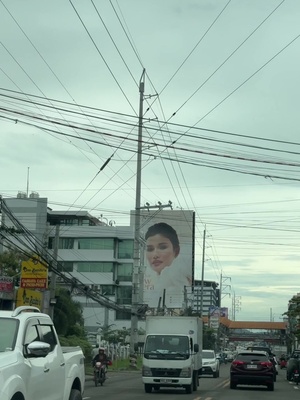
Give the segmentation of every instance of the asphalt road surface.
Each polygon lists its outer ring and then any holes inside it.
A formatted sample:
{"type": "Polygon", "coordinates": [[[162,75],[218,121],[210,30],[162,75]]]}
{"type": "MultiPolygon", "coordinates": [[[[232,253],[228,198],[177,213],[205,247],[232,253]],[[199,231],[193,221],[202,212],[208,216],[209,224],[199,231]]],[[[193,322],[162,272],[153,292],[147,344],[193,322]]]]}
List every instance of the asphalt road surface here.
{"type": "Polygon", "coordinates": [[[103,386],[95,387],[94,383],[91,376],[86,377],[86,387],[84,396],[84,400],[97,400],[101,399],[122,400],[141,400],[145,399],[162,400],[174,399],[179,400],[254,400],[300,400],[300,386],[291,383],[286,380],[286,370],[280,370],[275,383],[275,387],[274,392],[268,391],[266,387],[244,386],[240,386],[235,390],[229,389],[229,364],[225,365],[221,365],[220,378],[214,378],[207,376],[201,378],[199,389],[191,394],[186,394],[184,389],[180,389],[166,388],[150,394],[145,394],[140,372],[109,372],[108,377],[103,386]]]}

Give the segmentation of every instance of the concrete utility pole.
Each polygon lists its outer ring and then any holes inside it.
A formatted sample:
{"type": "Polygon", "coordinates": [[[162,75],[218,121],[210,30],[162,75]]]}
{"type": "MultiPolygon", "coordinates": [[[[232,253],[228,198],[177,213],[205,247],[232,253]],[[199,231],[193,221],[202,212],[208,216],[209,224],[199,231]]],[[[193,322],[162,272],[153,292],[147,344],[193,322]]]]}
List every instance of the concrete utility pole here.
{"type": "Polygon", "coordinates": [[[201,290],[200,307],[200,317],[204,316],[203,315],[203,307],[204,283],[204,273],[205,255],[205,249],[206,231],[206,225],[203,234],[203,244],[202,261],[202,268],[201,285],[201,290]]]}
{"type": "Polygon", "coordinates": [[[131,325],[130,346],[131,353],[134,353],[134,348],[138,341],[138,318],[137,314],[139,301],[139,290],[141,290],[139,283],[140,267],[140,212],[141,190],[141,178],[142,156],[142,138],[143,116],[143,103],[144,97],[145,75],[145,69],[143,69],[139,84],[140,101],[139,102],[139,114],[138,137],[137,162],[136,187],[135,218],[134,216],[134,245],[133,266],[132,289],[131,325]]]}
{"type": "MultiPolygon", "coordinates": [[[[54,313],[54,308],[56,301],[55,297],[56,287],[56,279],[57,275],[56,274],[53,270],[53,268],[51,268],[51,278],[49,287],[50,291],[50,296],[49,303],[50,301],[49,310],[49,314],[52,319],[53,319],[54,313]]],[[[59,243],[59,237],[60,225],[56,224],[55,236],[54,245],[53,258],[52,265],[56,271],[57,267],[58,251],[59,243]]]]}

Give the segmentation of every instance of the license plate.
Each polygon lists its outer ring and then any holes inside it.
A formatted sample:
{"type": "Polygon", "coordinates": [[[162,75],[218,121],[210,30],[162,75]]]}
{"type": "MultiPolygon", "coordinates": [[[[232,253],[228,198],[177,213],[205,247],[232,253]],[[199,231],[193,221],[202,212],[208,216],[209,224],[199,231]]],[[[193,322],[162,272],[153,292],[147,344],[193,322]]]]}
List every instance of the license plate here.
{"type": "Polygon", "coordinates": [[[161,381],[160,379],[161,383],[170,383],[173,381],[170,379],[161,379],[161,381]]]}
{"type": "Polygon", "coordinates": [[[257,365],[247,365],[247,369],[257,369],[257,365]]]}
{"type": "Polygon", "coordinates": [[[294,374],[294,377],[299,377],[299,374],[294,374]]]}

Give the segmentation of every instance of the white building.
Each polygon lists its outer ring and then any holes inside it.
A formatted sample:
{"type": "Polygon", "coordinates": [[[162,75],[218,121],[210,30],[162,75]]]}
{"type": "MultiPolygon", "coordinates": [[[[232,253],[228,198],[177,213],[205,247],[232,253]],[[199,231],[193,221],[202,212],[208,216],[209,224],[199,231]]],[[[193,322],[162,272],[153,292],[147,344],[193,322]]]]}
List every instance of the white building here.
{"type": "MultiPolygon", "coordinates": [[[[47,207],[47,198],[39,198],[35,192],[29,197],[21,196],[17,198],[5,199],[5,203],[14,215],[29,231],[35,235],[38,252],[47,251],[53,254],[56,226],[59,225],[58,262],[58,267],[68,278],[73,277],[86,286],[87,291],[92,289],[112,302],[120,305],[124,309],[131,310],[132,294],[132,288],[134,231],[133,226],[113,226],[104,222],[85,211],[56,211],[47,207]]],[[[118,311],[104,307],[87,296],[77,293],[74,298],[82,304],[85,327],[88,332],[97,332],[101,326],[111,326],[115,329],[131,328],[131,313],[123,310],[118,311]]],[[[210,306],[219,306],[219,291],[217,282],[205,281],[202,302],[202,315],[207,317],[210,306]]],[[[200,312],[201,302],[201,281],[196,280],[194,284],[192,307],[194,312],[200,312]]],[[[3,220],[7,226],[14,223],[3,213],[3,220]]],[[[56,285],[63,285],[63,279],[57,276],[56,285]]],[[[144,327],[144,322],[140,321],[139,327],[144,327]]]]}
{"type": "Polygon", "coordinates": [[[195,280],[194,285],[193,300],[193,304],[192,308],[194,313],[201,313],[201,301],[202,303],[202,316],[209,316],[209,307],[219,307],[220,303],[220,290],[216,287],[218,287],[218,283],[211,281],[203,281],[203,297],[201,296],[202,290],[202,280],[195,280]]]}
{"type": "MultiPolygon", "coordinates": [[[[59,233],[58,256],[59,267],[66,276],[76,278],[88,288],[91,288],[112,301],[129,309],[131,308],[132,288],[131,289],[133,266],[133,229],[129,226],[111,226],[92,216],[87,211],[54,211],[47,207],[47,199],[39,198],[35,195],[28,198],[23,196],[19,198],[5,199],[5,203],[17,219],[30,231],[36,235],[36,243],[41,251],[46,247],[50,253],[53,252],[56,224],[60,225],[59,233]]],[[[121,329],[130,327],[131,314],[123,311],[108,310],[99,303],[81,295],[74,298],[83,305],[83,313],[86,331],[95,332],[102,326],[113,325],[113,329],[121,329]]],[[[14,226],[13,222],[3,212],[3,220],[7,226],[14,226]]],[[[57,277],[57,285],[63,284],[62,279],[57,277]]]]}

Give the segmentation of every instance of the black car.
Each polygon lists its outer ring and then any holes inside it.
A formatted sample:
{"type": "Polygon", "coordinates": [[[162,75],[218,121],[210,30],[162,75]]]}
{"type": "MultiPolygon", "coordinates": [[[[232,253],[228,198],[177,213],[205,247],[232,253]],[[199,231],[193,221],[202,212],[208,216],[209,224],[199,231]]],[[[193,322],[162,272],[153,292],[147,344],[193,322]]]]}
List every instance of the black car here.
{"type": "Polygon", "coordinates": [[[254,345],[255,346],[251,346],[247,347],[247,350],[256,351],[263,351],[267,353],[271,362],[273,363],[274,376],[274,380],[276,383],[276,377],[278,374],[278,362],[276,358],[276,356],[268,346],[264,346],[254,345]]]}
{"type": "Polygon", "coordinates": [[[262,351],[256,351],[246,350],[237,354],[237,355],[231,364],[230,373],[230,388],[235,390],[237,385],[250,385],[267,386],[268,390],[273,391],[274,389],[274,369],[273,364],[270,360],[266,352],[262,351]]]}

